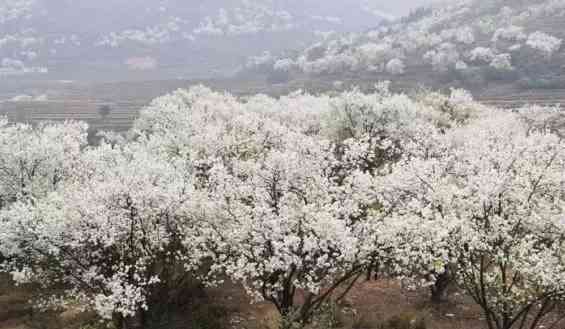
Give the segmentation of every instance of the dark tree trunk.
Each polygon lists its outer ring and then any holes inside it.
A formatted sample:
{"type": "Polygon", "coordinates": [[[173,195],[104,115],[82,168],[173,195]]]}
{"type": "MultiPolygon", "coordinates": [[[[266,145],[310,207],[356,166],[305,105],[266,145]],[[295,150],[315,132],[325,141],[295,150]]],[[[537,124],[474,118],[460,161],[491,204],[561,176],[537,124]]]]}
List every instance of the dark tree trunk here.
{"type": "Polygon", "coordinates": [[[115,320],[115,323],[117,323],[117,328],[122,329],[144,329],[144,323],[145,325],[144,316],[144,312],[140,310],[138,310],[134,316],[128,317],[119,316],[117,320],[115,320]]]}
{"type": "Polygon", "coordinates": [[[448,288],[452,280],[452,276],[448,268],[442,274],[438,275],[435,283],[431,288],[431,301],[436,304],[448,301],[448,288]]]}

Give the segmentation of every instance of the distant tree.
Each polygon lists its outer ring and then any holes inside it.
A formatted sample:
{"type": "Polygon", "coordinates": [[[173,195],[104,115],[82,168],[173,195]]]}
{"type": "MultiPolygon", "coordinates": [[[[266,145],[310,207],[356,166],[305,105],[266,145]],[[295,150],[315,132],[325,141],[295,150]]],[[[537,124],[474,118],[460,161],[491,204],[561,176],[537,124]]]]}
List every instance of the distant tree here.
{"type": "Polygon", "coordinates": [[[512,64],[512,59],[510,54],[499,54],[494,57],[490,64],[490,66],[498,70],[504,71],[513,69],[512,64]]]}
{"type": "Polygon", "coordinates": [[[286,58],[285,59],[281,59],[276,61],[273,67],[275,71],[283,71],[287,72],[291,70],[296,64],[292,59],[286,58]]]}
{"type": "Polygon", "coordinates": [[[547,59],[550,59],[552,55],[560,49],[562,43],[562,39],[557,38],[545,33],[537,31],[531,34],[528,38],[526,44],[530,47],[541,52],[547,59]]]}
{"type": "Polygon", "coordinates": [[[87,144],[93,146],[98,145],[101,139],[99,135],[99,130],[92,126],[89,126],[87,130],[87,144]]]}
{"type": "Polygon", "coordinates": [[[394,75],[400,75],[404,73],[405,71],[405,66],[404,62],[400,59],[395,58],[389,61],[386,66],[386,71],[391,74],[394,75]]]}
{"type": "Polygon", "coordinates": [[[98,109],[98,113],[103,120],[105,120],[110,114],[112,110],[111,106],[106,104],[105,105],[101,105],[98,109]]]}
{"type": "Polygon", "coordinates": [[[495,51],[490,48],[481,47],[477,47],[475,48],[469,52],[468,58],[473,62],[481,62],[485,63],[487,62],[491,62],[495,57],[496,56],[495,51]]]}
{"type": "Polygon", "coordinates": [[[455,33],[455,38],[457,42],[469,45],[473,44],[475,42],[475,38],[474,31],[472,28],[467,26],[468,27],[463,27],[456,30],[455,33]]]}

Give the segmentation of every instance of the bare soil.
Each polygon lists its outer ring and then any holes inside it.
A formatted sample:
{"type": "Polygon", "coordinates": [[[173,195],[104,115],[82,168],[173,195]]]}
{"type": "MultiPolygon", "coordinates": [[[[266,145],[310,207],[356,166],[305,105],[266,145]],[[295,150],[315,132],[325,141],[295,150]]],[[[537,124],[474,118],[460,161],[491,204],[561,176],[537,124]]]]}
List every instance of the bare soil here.
{"type": "MultiPolygon", "coordinates": [[[[398,282],[383,280],[377,281],[360,282],[354,287],[345,300],[338,308],[335,316],[343,328],[375,328],[394,316],[425,319],[428,328],[439,329],[477,329],[485,327],[481,319],[480,312],[468,298],[456,293],[452,294],[450,302],[438,305],[429,304],[428,290],[409,291],[402,288],[398,282]]],[[[60,314],[37,314],[28,302],[33,299],[33,291],[23,287],[15,287],[6,283],[7,279],[3,278],[4,283],[0,290],[0,329],[64,329],[79,328],[82,322],[91,320],[90,316],[74,312],[68,312],[60,314]]],[[[224,311],[226,328],[249,329],[274,329],[278,322],[278,313],[269,303],[252,303],[240,286],[232,283],[227,283],[222,286],[208,291],[207,303],[214,304],[224,311]]],[[[171,326],[177,328],[190,328],[190,311],[188,310],[171,326]]]]}

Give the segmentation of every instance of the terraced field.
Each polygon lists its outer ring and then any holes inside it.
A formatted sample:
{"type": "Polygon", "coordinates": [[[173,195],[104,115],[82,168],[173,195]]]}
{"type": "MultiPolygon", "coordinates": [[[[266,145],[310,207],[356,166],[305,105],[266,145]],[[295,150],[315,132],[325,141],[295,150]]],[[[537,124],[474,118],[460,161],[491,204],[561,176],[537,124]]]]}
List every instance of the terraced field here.
{"type": "Polygon", "coordinates": [[[555,89],[557,90],[531,91],[533,90],[504,95],[492,95],[486,94],[479,97],[480,100],[489,105],[505,108],[513,108],[531,104],[535,104],[545,106],[556,106],[565,105],[565,90],[555,89]]]}
{"type": "MultiPolygon", "coordinates": [[[[228,91],[236,95],[263,93],[275,96],[288,93],[301,88],[312,93],[334,89],[331,79],[319,80],[293,80],[288,84],[271,85],[261,80],[218,80],[196,81],[177,80],[94,84],[78,83],[58,83],[50,82],[19,85],[17,89],[29,94],[48,94],[48,101],[11,101],[10,99],[18,94],[11,90],[0,91],[0,115],[5,115],[12,121],[36,123],[42,121],[82,120],[90,124],[94,130],[126,131],[138,115],[139,111],[154,98],[180,88],[186,88],[199,82],[215,89],[228,91]],[[103,106],[109,106],[111,110],[107,116],[103,117],[98,110],[103,106]]],[[[483,92],[475,93],[477,98],[487,104],[499,107],[512,108],[528,104],[551,105],[565,104],[565,89],[521,90],[512,84],[491,83],[483,92]]],[[[371,88],[375,80],[370,79],[358,80],[343,79],[345,88],[358,84],[363,88],[371,88]]],[[[414,87],[411,81],[398,80],[393,83],[394,90],[409,90],[414,87]]]]}
{"type": "Polygon", "coordinates": [[[58,121],[73,120],[79,120],[87,122],[95,128],[105,130],[109,129],[118,131],[127,130],[136,116],[141,104],[129,102],[120,102],[112,103],[112,110],[109,116],[102,118],[98,113],[98,108],[103,105],[108,105],[105,102],[73,100],[54,100],[56,101],[38,102],[5,102],[0,105],[0,113],[5,114],[11,120],[22,122],[58,121]]]}
{"type": "Polygon", "coordinates": [[[155,98],[179,88],[185,88],[195,84],[202,83],[218,89],[227,90],[237,94],[264,92],[261,88],[261,83],[252,81],[242,82],[226,80],[222,81],[196,81],[170,80],[164,81],[130,82],[96,84],[78,83],[44,82],[23,83],[16,85],[10,89],[0,89],[0,115],[4,115],[14,121],[35,123],[41,121],[83,120],[89,123],[95,130],[108,130],[123,131],[129,128],[141,109],[155,98]],[[13,101],[12,98],[20,94],[31,95],[46,94],[49,100],[43,101],[13,101]],[[103,118],[98,109],[107,105],[110,109],[109,114],[103,118]]]}

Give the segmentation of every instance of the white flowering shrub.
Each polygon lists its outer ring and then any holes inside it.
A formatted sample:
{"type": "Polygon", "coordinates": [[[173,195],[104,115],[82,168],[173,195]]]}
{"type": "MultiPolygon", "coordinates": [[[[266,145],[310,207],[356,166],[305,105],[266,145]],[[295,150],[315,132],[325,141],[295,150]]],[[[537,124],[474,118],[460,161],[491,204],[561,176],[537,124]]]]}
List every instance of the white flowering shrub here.
{"type": "Polygon", "coordinates": [[[462,43],[468,45],[473,44],[475,41],[475,36],[473,28],[469,27],[464,27],[457,29],[455,35],[455,40],[460,43],[462,43]]]}
{"type": "Polygon", "coordinates": [[[523,27],[511,25],[507,27],[501,28],[495,31],[492,38],[492,42],[504,41],[517,42],[524,41],[528,36],[524,33],[524,29],[523,27]]]}
{"type": "Polygon", "coordinates": [[[230,36],[234,36],[254,34],[267,31],[283,31],[292,29],[296,25],[295,18],[290,13],[285,10],[277,10],[260,1],[242,1],[240,6],[230,9],[220,8],[216,16],[212,17],[208,16],[201,21],[198,27],[193,30],[193,35],[230,36]]]}
{"type": "Polygon", "coordinates": [[[474,62],[478,61],[487,62],[491,62],[494,58],[496,55],[494,51],[492,49],[483,47],[477,47],[470,51],[468,56],[470,60],[474,62]]]}
{"type": "Polygon", "coordinates": [[[282,96],[277,99],[272,98],[265,95],[255,95],[245,100],[245,106],[247,110],[263,115],[268,116],[270,120],[275,121],[279,124],[287,128],[310,136],[324,134],[326,129],[323,118],[326,117],[331,110],[331,98],[327,95],[311,95],[299,90],[286,96],[282,96]]]}
{"type": "Polygon", "coordinates": [[[446,72],[450,68],[456,65],[456,64],[460,59],[460,55],[455,45],[451,43],[447,42],[439,45],[437,49],[430,50],[423,55],[423,59],[431,64],[434,70],[441,72],[446,72]]]}
{"type": "Polygon", "coordinates": [[[459,71],[464,71],[468,69],[469,67],[467,63],[464,61],[461,60],[457,61],[455,65],[455,69],[459,71]]]}
{"type": "Polygon", "coordinates": [[[277,71],[285,71],[283,72],[290,71],[296,64],[290,59],[279,59],[281,60],[277,60],[274,65],[274,69],[277,71]]]}
{"type": "Polygon", "coordinates": [[[28,18],[32,16],[33,7],[37,4],[34,0],[15,0],[13,1],[5,1],[0,4],[0,24],[2,24],[22,18],[28,18]]]}
{"type": "Polygon", "coordinates": [[[184,162],[188,161],[201,170],[207,170],[216,162],[227,164],[233,159],[246,158],[260,155],[263,151],[280,144],[285,130],[274,120],[265,120],[264,116],[271,115],[268,109],[272,101],[267,97],[257,97],[246,104],[232,95],[216,92],[202,86],[198,86],[185,90],[179,90],[171,94],[155,99],[152,104],[142,111],[139,119],[135,123],[131,134],[147,140],[147,147],[160,156],[175,162],[184,162]],[[257,101],[261,105],[254,105],[257,101]]]}
{"type": "Polygon", "coordinates": [[[395,59],[390,60],[386,65],[386,71],[390,74],[394,75],[398,75],[403,74],[405,70],[405,66],[404,62],[400,59],[395,58],[395,59]]]}
{"type": "Polygon", "coordinates": [[[527,38],[526,44],[530,47],[541,52],[545,57],[549,58],[557,51],[560,49],[562,43],[562,39],[557,38],[545,33],[537,31],[529,35],[528,40],[527,38]]]}
{"type": "Polygon", "coordinates": [[[492,60],[490,64],[490,66],[498,70],[504,71],[511,70],[513,69],[512,62],[512,58],[510,54],[500,54],[495,56],[492,60]]]}
{"type": "Polygon", "coordinates": [[[359,47],[359,55],[363,61],[368,66],[380,65],[386,61],[393,53],[393,49],[391,43],[381,43],[377,44],[372,42],[370,42],[359,47]]]}

